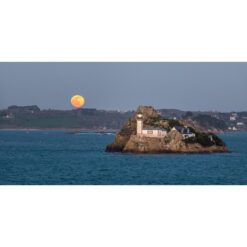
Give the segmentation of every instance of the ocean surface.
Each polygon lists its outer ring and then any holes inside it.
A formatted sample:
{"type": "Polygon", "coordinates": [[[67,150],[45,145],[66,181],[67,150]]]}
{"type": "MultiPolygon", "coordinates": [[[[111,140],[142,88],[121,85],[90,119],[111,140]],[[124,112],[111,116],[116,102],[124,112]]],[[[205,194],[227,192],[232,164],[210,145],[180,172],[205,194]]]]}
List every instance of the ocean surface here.
{"type": "Polygon", "coordinates": [[[220,154],[180,155],[175,154],[155,155],[137,155],[131,154],[109,153],[104,152],[106,145],[112,142],[115,137],[114,135],[95,134],[91,133],[81,134],[65,134],[65,131],[46,131],[34,130],[26,134],[26,131],[18,130],[0,130],[0,184],[3,185],[247,185],[247,133],[228,133],[219,136],[226,142],[229,150],[233,153],[220,154]]]}

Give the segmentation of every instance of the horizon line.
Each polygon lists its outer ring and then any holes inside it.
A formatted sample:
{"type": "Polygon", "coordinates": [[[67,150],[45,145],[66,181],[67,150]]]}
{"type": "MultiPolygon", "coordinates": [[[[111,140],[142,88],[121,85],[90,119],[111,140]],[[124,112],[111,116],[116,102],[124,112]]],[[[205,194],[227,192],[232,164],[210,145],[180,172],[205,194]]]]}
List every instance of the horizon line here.
{"type": "MultiPolygon", "coordinates": [[[[104,111],[123,112],[132,112],[137,110],[139,106],[143,106],[141,105],[137,106],[136,110],[130,109],[126,110],[114,109],[103,109],[91,107],[91,108],[82,107],[73,109],[65,109],[47,108],[41,108],[37,105],[11,105],[6,108],[4,108],[0,109],[0,111],[7,110],[11,107],[26,107],[37,106],[41,111],[46,110],[53,110],[64,111],[83,110],[93,110],[104,111]]],[[[210,110],[183,110],[176,108],[156,108],[152,106],[144,105],[148,107],[153,107],[154,109],[158,111],[161,110],[174,110],[184,112],[206,112],[225,113],[232,113],[243,112],[247,112],[247,108],[246,110],[238,111],[228,111],[210,110]]]]}

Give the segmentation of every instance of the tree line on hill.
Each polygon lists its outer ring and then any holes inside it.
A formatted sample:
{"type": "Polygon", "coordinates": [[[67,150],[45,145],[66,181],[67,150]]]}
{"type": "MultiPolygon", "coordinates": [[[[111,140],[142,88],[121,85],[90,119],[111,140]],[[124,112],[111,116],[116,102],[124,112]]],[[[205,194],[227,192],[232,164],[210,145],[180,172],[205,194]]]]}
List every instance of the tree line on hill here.
{"type": "MultiPolygon", "coordinates": [[[[91,108],[83,108],[72,110],[55,110],[51,109],[45,110],[41,110],[38,106],[35,105],[31,106],[10,106],[8,109],[0,110],[0,129],[23,128],[37,129],[48,128],[59,128],[70,129],[74,128],[85,129],[121,129],[127,120],[132,117],[135,111],[113,111],[99,110],[91,108]]],[[[189,112],[172,109],[161,109],[157,111],[164,117],[173,120],[175,124],[178,119],[186,122],[202,131],[213,132],[222,132],[227,130],[232,122],[229,120],[232,113],[208,112],[189,112]]],[[[238,113],[239,119],[244,123],[243,130],[247,130],[244,126],[247,126],[247,112],[238,113]]]]}

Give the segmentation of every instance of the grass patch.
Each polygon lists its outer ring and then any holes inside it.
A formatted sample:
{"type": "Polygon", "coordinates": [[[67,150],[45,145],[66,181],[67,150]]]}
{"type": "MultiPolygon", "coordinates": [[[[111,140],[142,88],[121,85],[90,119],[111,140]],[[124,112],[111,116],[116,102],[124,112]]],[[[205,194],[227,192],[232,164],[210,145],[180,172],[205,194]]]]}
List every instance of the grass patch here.
{"type": "Polygon", "coordinates": [[[72,117],[71,118],[65,117],[59,117],[55,118],[50,118],[34,119],[30,119],[29,122],[24,125],[24,127],[28,128],[54,128],[73,127],[79,127],[79,124],[76,118],[72,117]]]}

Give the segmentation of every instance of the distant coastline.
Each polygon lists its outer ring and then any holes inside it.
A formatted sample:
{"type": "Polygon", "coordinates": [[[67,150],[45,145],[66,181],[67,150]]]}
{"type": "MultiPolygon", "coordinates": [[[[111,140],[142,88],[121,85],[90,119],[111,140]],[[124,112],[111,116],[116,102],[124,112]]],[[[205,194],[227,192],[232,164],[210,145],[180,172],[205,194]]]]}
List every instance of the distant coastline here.
{"type": "MultiPolygon", "coordinates": [[[[92,108],[83,108],[72,110],[53,110],[55,109],[41,110],[38,106],[34,105],[32,106],[11,106],[6,109],[0,110],[0,129],[21,129],[58,130],[117,130],[121,129],[134,113],[134,111],[122,111],[118,110],[114,111],[104,110],[100,110],[92,108]]],[[[241,112],[219,112],[209,111],[205,112],[197,111],[185,111],[174,109],[157,109],[158,113],[167,118],[186,122],[197,129],[204,132],[220,133],[231,132],[247,132],[247,111],[241,112]]]]}
{"type": "MultiPolygon", "coordinates": [[[[102,128],[94,129],[89,129],[75,128],[71,128],[67,127],[69,128],[0,128],[0,130],[21,130],[25,131],[30,130],[32,131],[37,130],[56,130],[73,131],[102,131],[106,132],[110,131],[116,133],[121,129],[100,129],[102,128]]],[[[226,131],[214,132],[215,134],[219,134],[236,133],[247,133],[247,130],[243,130],[239,131],[226,131]]]]}
{"type": "Polygon", "coordinates": [[[117,132],[120,130],[118,129],[104,129],[98,128],[100,129],[92,129],[76,128],[0,128],[0,130],[25,130],[23,131],[30,130],[58,130],[75,131],[102,131],[106,132],[109,131],[113,132],[117,132]]]}

